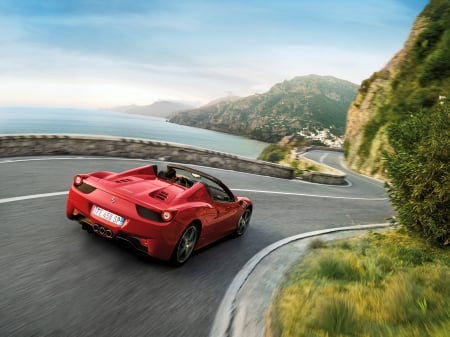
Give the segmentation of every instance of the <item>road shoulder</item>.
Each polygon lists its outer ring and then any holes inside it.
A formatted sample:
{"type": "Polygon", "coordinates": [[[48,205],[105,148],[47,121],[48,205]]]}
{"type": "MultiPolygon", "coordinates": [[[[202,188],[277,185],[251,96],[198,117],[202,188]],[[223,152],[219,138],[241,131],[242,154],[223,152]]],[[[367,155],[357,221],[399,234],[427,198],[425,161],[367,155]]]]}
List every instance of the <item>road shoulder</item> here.
{"type": "Polygon", "coordinates": [[[235,277],[224,296],[218,310],[210,333],[210,337],[236,337],[240,336],[253,337],[265,336],[265,315],[273,294],[282,280],[284,275],[296,261],[304,255],[311,241],[318,238],[324,242],[356,236],[370,230],[386,229],[390,224],[367,225],[346,227],[316,231],[290,237],[279,241],[263,249],[250,260],[235,277]]]}

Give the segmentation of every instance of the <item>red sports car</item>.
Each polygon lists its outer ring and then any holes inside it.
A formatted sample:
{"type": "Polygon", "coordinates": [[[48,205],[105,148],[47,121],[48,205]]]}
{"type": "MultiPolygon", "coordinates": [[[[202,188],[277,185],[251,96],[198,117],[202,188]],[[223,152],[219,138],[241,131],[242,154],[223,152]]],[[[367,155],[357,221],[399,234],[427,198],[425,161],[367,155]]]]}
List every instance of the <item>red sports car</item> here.
{"type": "Polygon", "coordinates": [[[248,227],[253,207],[251,200],[245,197],[236,197],[223,182],[212,176],[186,166],[172,164],[159,173],[156,165],[143,166],[118,173],[103,171],[76,175],[68,195],[66,210],[67,217],[80,223],[83,229],[109,239],[117,238],[127,241],[137,249],[159,259],[170,260],[179,265],[185,263],[194,251],[232,233],[238,236],[243,235],[248,227]]]}

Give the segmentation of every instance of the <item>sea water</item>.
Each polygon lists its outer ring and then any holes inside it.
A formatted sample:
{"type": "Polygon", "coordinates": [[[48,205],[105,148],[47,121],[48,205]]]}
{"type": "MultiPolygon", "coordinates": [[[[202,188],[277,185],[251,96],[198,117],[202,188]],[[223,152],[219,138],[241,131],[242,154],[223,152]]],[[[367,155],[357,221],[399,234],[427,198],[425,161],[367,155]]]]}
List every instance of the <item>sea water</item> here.
{"type": "Polygon", "coordinates": [[[0,107],[0,134],[75,134],[100,135],[139,138],[150,140],[183,144],[252,158],[256,158],[268,144],[238,136],[197,128],[170,123],[163,118],[152,117],[108,111],[66,108],[26,107],[0,107]]]}

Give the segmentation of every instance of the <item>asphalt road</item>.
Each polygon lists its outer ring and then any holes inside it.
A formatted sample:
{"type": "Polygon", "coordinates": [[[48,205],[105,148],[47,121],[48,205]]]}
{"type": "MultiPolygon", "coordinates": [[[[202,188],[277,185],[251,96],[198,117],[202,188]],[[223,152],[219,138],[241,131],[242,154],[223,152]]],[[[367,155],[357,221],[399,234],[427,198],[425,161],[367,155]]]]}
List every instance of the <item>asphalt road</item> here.
{"type": "Polygon", "coordinates": [[[254,202],[254,211],[249,230],[243,237],[224,240],[196,254],[182,268],[176,268],[137,253],[126,245],[106,240],[81,230],[80,225],[65,218],[66,194],[74,174],[99,170],[119,171],[149,163],[164,164],[157,162],[100,158],[20,158],[0,159],[0,231],[0,336],[183,336],[204,337],[208,336],[218,307],[227,288],[235,275],[250,258],[266,246],[288,236],[325,228],[385,222],[393,213],[382,183],[347,171],[341,165],[341,153],[316,151],[309,153],[309,157],[337,167],[348,174],[349,186],[328,186],[208,168],[200,168],[222,179],[236,194],[249,196],[254,202]]]}

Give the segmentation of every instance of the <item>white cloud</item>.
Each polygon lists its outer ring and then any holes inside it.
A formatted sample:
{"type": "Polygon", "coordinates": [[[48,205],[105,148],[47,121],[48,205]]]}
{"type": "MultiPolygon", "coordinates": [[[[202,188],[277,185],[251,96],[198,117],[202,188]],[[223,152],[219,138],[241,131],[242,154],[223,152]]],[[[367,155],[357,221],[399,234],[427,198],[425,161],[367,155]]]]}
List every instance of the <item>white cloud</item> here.
{"type": "Polygon", "coordinates": [[[381,69],[402,46],[403,41],[397,37],[398,31],[407,32],[410,27],[405,27],[405,20],[414,18],[398,1],[386,0],[360,2],[352,0],[343,4],[330,0],[307,2],[281,0],[270,4],[255,2],[252,7],[235,3],[205,3],[201,1],[168,3],[154,11],[141,12],[131,11],[124,14],[112,11],[103,15],[102,11],[65,14],[61,16],[41,16],[31,15],[24,18],[0,16],[0,105],[38,105],[109,106],[127,104],[149,104],[158,99],[171,99],[206,102],[228,94],[245,96],[266,91],[277,82],[307,74],[332,75],[358,84],[373,72],[381,69]],[[351,27],[361,27],[361,31],[348,32],[351,27]],[[369,39],[374,34],[380,34],[379,38],[369,39]],[[342,32],[340,24],[348,26],[342,32]],[[404,22],[396,29],[397,22],[404,22]]]}
{"type": "Polygon", "coordinates": [[[275,49],[255,54],[241,56],[233,55],[200,59],[201,66],[183,65],[174,66],[148,63],[122,62],[110,58],[81,53],[72,53],[57,49],[44,49],[28,45],[15,45],[15,51],[1,55],[0,71],[3,75],[0,81],[0,105],[34,104],[41,105],[49,104],[66,106],[73,105],[83,107],[96,106],[94,107],[130,104],[149,104],[158,99],[173,99],[206,102],[224,96],[229,92],[241,96],[245,96],[266,91],[276,83],[296,76],[314,74],[335,76],[358,84],[373,72],[379,70],[388,60],[383,60],[381,55],[367,54],[362,51],[345,51],[329,48],[313,46],[280,46],[275,49]]]}

